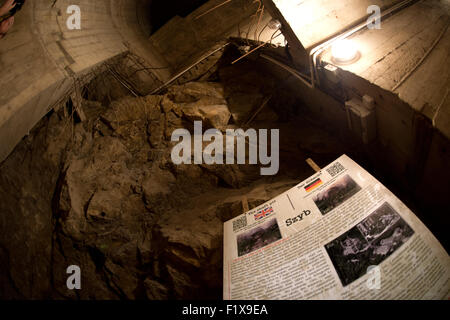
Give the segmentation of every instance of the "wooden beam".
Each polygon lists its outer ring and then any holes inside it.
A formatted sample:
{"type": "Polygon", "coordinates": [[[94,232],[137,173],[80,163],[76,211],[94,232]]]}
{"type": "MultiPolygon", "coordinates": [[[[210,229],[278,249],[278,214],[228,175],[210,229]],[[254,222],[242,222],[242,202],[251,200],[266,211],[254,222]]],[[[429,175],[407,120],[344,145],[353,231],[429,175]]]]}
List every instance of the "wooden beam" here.
{"type": "Polygon", "coordinates": [[[321,168],[310,158],[309,157],[306,161],[309,166],[316,172],[322,171],[321,170],[321,168]]]}

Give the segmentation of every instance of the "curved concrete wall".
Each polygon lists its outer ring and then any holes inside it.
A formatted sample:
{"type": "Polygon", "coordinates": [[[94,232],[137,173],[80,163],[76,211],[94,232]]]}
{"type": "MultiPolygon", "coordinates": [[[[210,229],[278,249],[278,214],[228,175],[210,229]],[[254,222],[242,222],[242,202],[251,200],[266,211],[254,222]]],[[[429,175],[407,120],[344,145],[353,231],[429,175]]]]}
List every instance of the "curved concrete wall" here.
{"type": "MultiPolygon", "coordinates": [[[[56,0],[35,0],[28,2],[16,16],[15,24],[8,34],[0,43],[0,162],[6,158],[16,145],[33,127],[73,86],[74,78],[86,73],[103,62],[130,50],[145,59],[148,64],[154,66],[168,65],[156,52],[148,39],[150,28],[144,14],[151,0],[82,0],[78,1],[56,0]],[[78,5],[81,9],[81,30],[68,30],[66,23],[69,16],[66,9],[71,5],[78,5]]],[[[157,77],[164,82],[170,75],[170,70],[154,70],[157,77]]]]}

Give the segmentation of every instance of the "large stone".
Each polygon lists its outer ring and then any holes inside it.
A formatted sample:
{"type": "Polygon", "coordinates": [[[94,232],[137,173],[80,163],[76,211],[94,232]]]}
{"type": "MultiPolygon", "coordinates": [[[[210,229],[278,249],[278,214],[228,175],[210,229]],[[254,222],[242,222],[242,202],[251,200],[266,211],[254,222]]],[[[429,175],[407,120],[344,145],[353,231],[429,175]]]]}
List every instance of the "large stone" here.
{"type": "Polygon", "coordinates": [[[224,129],[228,125],[231,115],[228,108],[226,104],[216,105],[203,105],[196,103],[192,103],[184,106],[182,110],[186,118],[192,121],[201,121],[207,125],[205,126],[216,128],[220,130],[224,129]]]}

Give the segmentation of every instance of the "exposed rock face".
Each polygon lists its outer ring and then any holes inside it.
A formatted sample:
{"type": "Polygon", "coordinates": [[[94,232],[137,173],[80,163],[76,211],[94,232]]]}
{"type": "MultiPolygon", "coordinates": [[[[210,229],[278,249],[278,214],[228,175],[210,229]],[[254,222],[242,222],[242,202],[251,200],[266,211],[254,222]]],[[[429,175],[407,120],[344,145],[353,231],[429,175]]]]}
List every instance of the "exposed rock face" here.
{"type": "MultiPolygon", "coordinates": [[[[338,143],[321,131],[296,120],[283,130],[280,152],[286,154],[287,163],[281,163],[280,172],[290,174],[278,177],[260,178],[259,166],[237,165],[174,165],[171,160],[171,133],[178,128],[192,129],[192,121],[201,120],[208,127],[222,130],[231,124],[243,122],[262,101],[270,85],[256,73],[239,67],[237,72],[227,69],[221,71],[222,83],[196,82],[171,87],[164,96],[126,97],[106,105],[84,100],[83,107],[87,120],[76,125],[63,109],[48,115],[0,167],[0,298],[103,299],[216,299],[222,298],[222,272],[223,222],[243,213],[242,195],[246,195],[250,208],[257,206],[288,189],[312,173],[304,163],[303,145],[298,139],[306,135],[317,135],[316,141],[329,141],[333,148],[339,149],[338,143]],[[82,291],[69,291],[66,286],[66,268],[71,265],[79,265],[82,272],[82,291]]],[[[271,123],[278,117],[268,106],[256,119],[255,128],[271,123]]],[[[326,161],[338,155],[331,151],[326,161]]]]}
{"type": "Polygon", "coordinates": [[[52,212],[52,205],[53,191],[57,183],[63,157],[65,149],[70,137],[70,132],[60,125],[56,115],[42,121],[37,128],[35,133],[17,147],[14,153],[1,165],[0,185],[0,297],[5,298],[36,298],[47,297],[51,291],[52,257],[52,238],[54,227],[52,212]]]}

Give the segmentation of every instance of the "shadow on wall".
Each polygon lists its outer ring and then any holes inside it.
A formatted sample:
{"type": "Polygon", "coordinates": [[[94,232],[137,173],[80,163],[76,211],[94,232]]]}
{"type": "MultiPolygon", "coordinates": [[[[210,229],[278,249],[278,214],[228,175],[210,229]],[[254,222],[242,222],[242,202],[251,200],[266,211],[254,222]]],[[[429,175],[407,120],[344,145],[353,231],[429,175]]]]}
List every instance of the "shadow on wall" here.
{"type": "Polygon", "coordinates": [[[159,29],[165,24],[177,15],[184,18],[204,4],[208,2],[208,0],[168,0],[166,1],[152,1],[148,6],[148,19],[151,23],[151,34],[155,33],[159,29]]]}

